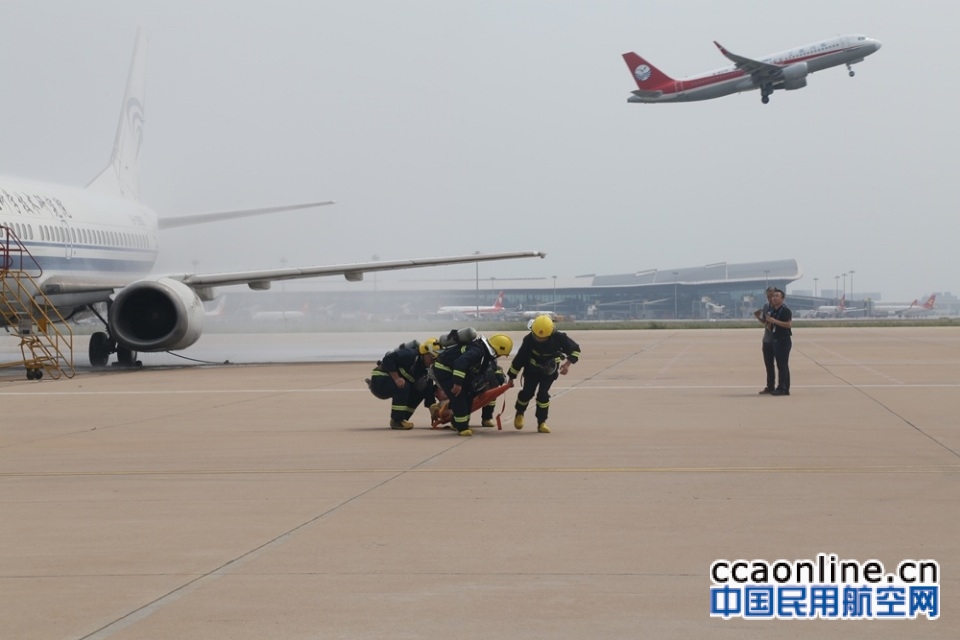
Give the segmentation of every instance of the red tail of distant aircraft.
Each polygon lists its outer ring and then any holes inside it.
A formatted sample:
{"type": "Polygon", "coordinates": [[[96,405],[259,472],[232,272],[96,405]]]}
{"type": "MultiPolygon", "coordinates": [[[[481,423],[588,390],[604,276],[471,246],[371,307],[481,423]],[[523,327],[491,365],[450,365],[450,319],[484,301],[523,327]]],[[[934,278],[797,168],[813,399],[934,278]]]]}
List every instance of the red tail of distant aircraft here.
{"type": "Polygon", "coordinates": [[[916,299],[908,305],[904,304],[874,305],[874,315],[901,316],[899,317],[918,316],[925,315],[935,309],[936,294],[932,294],[926,298],[922,304],[916,299]]]}
{"type": "Polygon", "coordinates": [[[623,57],[638,86],[627,101],[633,103],[687,102],[712,99],[759,88],[763,104],[769,103],[769,97],[776,89],[793,90],[806,87],[808,74],[835,66],[846,65],[850,76],[854,75],[851,65],[862,61],[881,47],[881,42],[862,35],[847,35],[806,45],[766,56],[761,59],[752,59],[734,54],[715,42],[720,52],[735,64],[724,68],[679,80],[675,80],[635,53],[624,53],[623,57]]]}

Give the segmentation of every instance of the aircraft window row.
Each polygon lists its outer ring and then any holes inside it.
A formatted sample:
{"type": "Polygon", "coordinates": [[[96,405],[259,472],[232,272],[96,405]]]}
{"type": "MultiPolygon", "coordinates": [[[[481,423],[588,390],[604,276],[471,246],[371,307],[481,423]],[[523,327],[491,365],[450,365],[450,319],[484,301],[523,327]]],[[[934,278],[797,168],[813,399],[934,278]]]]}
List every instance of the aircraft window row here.
{"type": "Polygon", "coordinates": [[[25,239],[30,240],[34,238],[32,225],[15,222],[11,223],[5,222],[0,224],[2,224],[10,229],[15,236],[21,240],[25,239]]]}
{"type": "MultiPolygon", "coordinates": [[[[39,236],[40,240],[48,242],[95,245],[118,247],[124,247],[148,249],[150,245],[148,236],[144,234],[62,226],[38,225],[39,236]]],[[[33,225],[19,222],[4,223],[20,240],[31,240],[35,239],[33,225]]]]}

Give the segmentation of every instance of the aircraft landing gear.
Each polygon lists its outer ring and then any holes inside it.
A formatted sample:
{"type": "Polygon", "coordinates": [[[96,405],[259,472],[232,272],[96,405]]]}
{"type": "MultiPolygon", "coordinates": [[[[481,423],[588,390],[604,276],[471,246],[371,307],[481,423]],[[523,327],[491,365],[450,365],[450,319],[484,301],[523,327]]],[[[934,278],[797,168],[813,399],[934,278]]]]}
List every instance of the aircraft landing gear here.
{"type": "Polygon", "coordinates": [[[849,76],[852,77],[856,76],[855,75],[855,73],[851,66],[852,65],[848,63],[846,66],[849,72],[849,76]]]}
{"type": "Polygon", "coordinates": [[[91,335],[88,350],[88,354],[91,365],[95,368],[101,368],[106,367],[111,353],[115,350],[114,344],[106,332],[96,332],[91,335]]]}
{"type": "Polygon", "coordinates": [[[137,352],[118,345],[116,352],[117,352],[117,366],[124,367],[138,367],[142,366],[142,362],[137,359],[137,352]]]}
{"type": "Polygon", "coordinates": [[[770,96],[774,90],[773,86],[770,83],[765,85],[761,85],[760,89],[761,91],[761,100],[763,104],[768,104],[770,100],[770,96]]]}
{"type": "Polygon", "coordinates": [[[142,362],[137,359],[137,352],[118,345],[114,339],[105,332],[96,332],[91,335],[88,350],[88,354],[91,365],[95,368],[106,368],[111,354],[117,353],[117,366],[129,368],[142,366],[142,362]]]}

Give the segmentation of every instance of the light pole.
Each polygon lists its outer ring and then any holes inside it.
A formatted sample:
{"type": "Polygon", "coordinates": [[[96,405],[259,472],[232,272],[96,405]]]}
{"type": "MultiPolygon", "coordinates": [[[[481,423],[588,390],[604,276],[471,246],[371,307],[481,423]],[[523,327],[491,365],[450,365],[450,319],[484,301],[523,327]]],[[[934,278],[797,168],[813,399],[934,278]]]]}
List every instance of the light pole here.
{"type": "Polygon", "coordinates": [[[765,269],[767,270],[764,270],[765,276],[765,292],[766,294],[766,290],[769,286],[768,279],[769,272],[769,269],[765,269]]]}
{"type": "MultiPolygon", "coordinates": [[[[373,312],[374,316],[376,315],[378,306],[378,298],[377,294],[378,288],[377,277],[377,273],[375,270],[373,273],[373,294],[374,292],[373,301],[373,312]]],[[[380,259],[378,254],[373,254],[371,258],[375,263],[380,259]]]]}
{"type": "Polygon", "coordinates": [[[678,304],[677,281],[678,271],[673,271],[675,288],[674,296],[675,306],[675,314],[674,318],[678,320],[678,304]]]}
{"type": "MultiPolygon", "coordinates": [[[[285,311],[286,307],[285,290],[285,280],[281,280],[281,315],[282,321],[286,321],[285,311]]],[[[281,256],[280,261],[281,269],[284,269],[287,262],[287,258],[281,256]]]]}
{"type": "Polygon", "coordinates": [[[849,271],[850,277],[851,301],[852,301],[854,296],[854,291],[853,278],[855,271],[851,270],[849,271]]]}
{"type": "MultiPolygon", "coordinates": [[[[475,316],[479,321],[479,299],[480,301],[479,292],[479,260],[475,264],[475,294],[476,316],[475,316]]],[[[479,255],[481,253],[479,250],[475,251],[475,255],[479,255]]]]}
{"type": "Polygon", "coordinates": [[[556,316],[557,308],[556,285],[557,275],[553,275],[553,312],[556,316]]]}
{"type": "Polygon", "coordinates": [[[817,296],[817,286],[818,278],[816,277],[813,278],[814,284],[814,298],[818,297],[817,296]]]}
{"type": "Polygon", "coordinates": [[[835,279],[835,298],[836,304],[839,304],[839,300],[840,294],[839,296],[840,287],[839,282],[840,276],[836,274],[835,279]]]}
{"type": "Polygon", "coordinates": [[[843,281],[843,289],[842,287],[843,298],[845,301],[846,285],[846,280],[847,274],[845,271],[842,275],[843,281]]]}

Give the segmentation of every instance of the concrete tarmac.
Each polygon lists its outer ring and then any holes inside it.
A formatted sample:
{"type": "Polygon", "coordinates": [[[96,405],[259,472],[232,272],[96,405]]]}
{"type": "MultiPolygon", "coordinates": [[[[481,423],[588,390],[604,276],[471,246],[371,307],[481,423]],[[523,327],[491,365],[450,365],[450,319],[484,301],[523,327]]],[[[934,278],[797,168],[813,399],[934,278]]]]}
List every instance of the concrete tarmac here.
{"type": "Polygon", "coordinates": [[[794,338],[791,397],[758,396],[764,380],[759,330],[570,331],[582,346],[583,360],[555,384],[548,434],[537,434],[531,410],[524,431],[512,429],[514,390],[508,393],[502,430],[476,428],[472,439],[429,428],[423,407],[415,415],[416,430],[388,430],[389,402],[375,399],[362,384],[371,362],[151,367],[136,371],[82,372],[72,379],[32,381],[7,376],[0,388],[0,639],[471,638],[957,638],[960,632],[960,330],[953,328],[805,328],[794,338]],[[710,565],[716,559],[815,559],[821,552],[852,560],[879,560],[889,573],[903,559],[933,559],[940,563],[940,619],[849,621],[761,621],[710,617],[710,565]]]}

